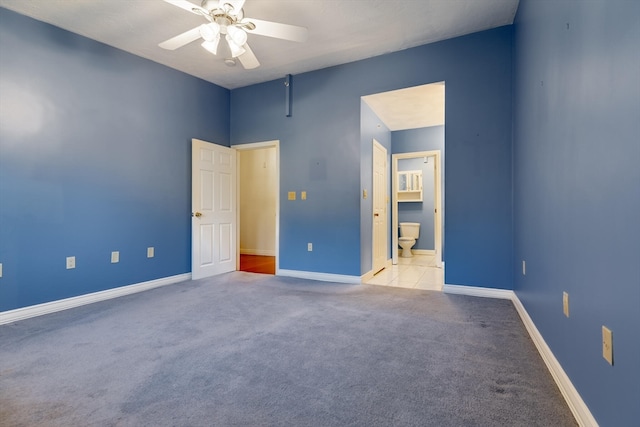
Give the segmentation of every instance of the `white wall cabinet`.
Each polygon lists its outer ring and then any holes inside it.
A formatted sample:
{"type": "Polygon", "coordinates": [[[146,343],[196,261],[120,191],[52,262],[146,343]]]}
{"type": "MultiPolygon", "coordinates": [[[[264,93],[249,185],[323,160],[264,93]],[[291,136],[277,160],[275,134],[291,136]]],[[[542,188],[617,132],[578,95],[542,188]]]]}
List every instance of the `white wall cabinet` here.
{"type": "Polygon", "coordinates": [[[423,202],[422,175],[422,171],[415,170],[413,171],[399,171],[398,174],[397,184],[398,188],[396,189],[398,202],[423,202]]]}

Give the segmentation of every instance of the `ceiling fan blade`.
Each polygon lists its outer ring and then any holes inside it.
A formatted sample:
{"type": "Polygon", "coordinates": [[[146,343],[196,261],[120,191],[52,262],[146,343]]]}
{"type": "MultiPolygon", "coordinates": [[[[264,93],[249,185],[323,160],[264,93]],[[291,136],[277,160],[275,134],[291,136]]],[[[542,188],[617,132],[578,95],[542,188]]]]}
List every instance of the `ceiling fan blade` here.
{"type": "Polygon", "coordinates": [[[283,39],[298,42],[303,42],[307,40],[308,36],[308,32],[307,28],[286,24],[279,23],[251,18],[247,18],[242,21],[242,24],[247,24],[251,23],[255,25],[255,28],[251,29],[245,26],[244,27],[248,33],[283,39]]]}
{"type": "Polygon", "coordinates": [[[176,6],[193,13],[193,9],[201,9],[201,7],[190,2],[186,0],[163,0],[166,2],[175,6],[176,6]]]}
{"type": "Polygon", "coordinates": [[[234,12],[237,13],[243,8],[245,1],[246,0],[220,0],[220,4],[229,4],[234,7],[233,8],[234,12]]]}
{"type": "Polygon", "coordinates": [[[174,50],[190,43],[200,38],[201,37],[200,28],[199,26],[190,30],[178,35],[159,44],[159,47],[169,50],[174,50]]]}
{"type": "Polygon", "coordinates": [[[245,49],[245,53],[237,57],[245,69],[252,69],[257,68],[260,64],[252,50],[250,48],[248,44],[246,44],[242,47],[245,49]]]}

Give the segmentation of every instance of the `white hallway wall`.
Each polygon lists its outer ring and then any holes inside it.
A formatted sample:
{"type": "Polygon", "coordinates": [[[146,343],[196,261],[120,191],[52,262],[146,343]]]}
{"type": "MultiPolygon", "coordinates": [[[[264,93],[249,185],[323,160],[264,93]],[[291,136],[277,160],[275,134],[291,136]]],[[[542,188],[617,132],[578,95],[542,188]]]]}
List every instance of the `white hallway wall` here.
{"type": "Polygon", "coordinates": [[[240,151],[240,248],[241,254],[266,255],[275,256],[276,185],[277,181],[276,160],[276,148],[264,148],[254,150],[240,151]]]}

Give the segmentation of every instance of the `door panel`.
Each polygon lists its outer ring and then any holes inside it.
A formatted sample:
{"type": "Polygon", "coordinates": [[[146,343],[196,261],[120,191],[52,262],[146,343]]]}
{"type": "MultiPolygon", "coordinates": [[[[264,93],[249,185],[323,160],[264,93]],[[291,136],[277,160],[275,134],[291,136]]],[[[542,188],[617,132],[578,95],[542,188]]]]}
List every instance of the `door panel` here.
{"type": "Polygon", "coordinates": [[[373,198],[372,202],[373,206],[373,233],[372,244],[373,256],[372,269],[375,274],[386,266],[388,242],[387,213],[387,187],[386,183],[387,171],[387,152],[385,148],[375,140],[373,140],[373,198]]]}
{"type": "Polygon", "coordinates": [[[236,249],[236,170],[235,150],[215,144],[193,139],[192,144],[192,278],[196,279],[236,270],[236,265],[235,255],[236,249]]]}

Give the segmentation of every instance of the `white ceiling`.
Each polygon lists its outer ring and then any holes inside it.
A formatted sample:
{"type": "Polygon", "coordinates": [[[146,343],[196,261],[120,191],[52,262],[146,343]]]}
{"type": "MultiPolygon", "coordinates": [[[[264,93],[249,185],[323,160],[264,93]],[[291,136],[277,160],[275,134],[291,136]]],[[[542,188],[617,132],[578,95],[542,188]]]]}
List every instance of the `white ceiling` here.
{"type": "Polygon", "coordinates": [[[365,96],[361,97],[376,114],[385,125],[392,131],[402,130],[444,125],[445,121],[445,82],[440,82],[365,96]]]}
{"type": "MultiPolygon", "coordinates": [[[[205,22],[204,18],[160,0],[0,0],[0,6],[68,30],[203,79],[229,89],[240,87],[341,64],[513,23],[519,0],[246,0],[244,10],[247,17],[307,27],[310,33],[307,42],[299,43],[250,34],[248,42],[261,64],[257,69],[245,70],[240,64],[228,68],[222,60],[206,52],[197,41],[172,52],[157,47],[159,43],[205,22]]],[[[200,0],[190,0],[194,3],[200,4],[200,0]]]]}

